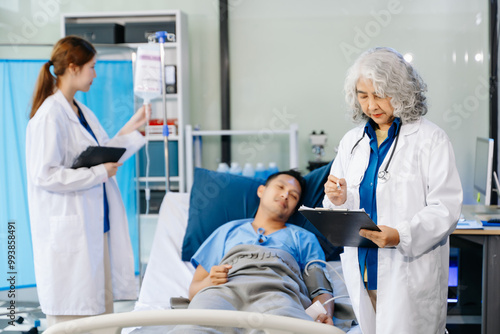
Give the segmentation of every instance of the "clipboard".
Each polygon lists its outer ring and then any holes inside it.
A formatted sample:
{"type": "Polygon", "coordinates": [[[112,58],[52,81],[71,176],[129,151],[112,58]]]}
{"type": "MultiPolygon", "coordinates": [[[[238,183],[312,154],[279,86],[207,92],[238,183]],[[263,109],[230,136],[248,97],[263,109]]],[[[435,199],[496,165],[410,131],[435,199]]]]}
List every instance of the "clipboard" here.
{"type": "Polygon", "coordinates": [[[345,246],[375,248],[379,247],[370,240],[360,236],[359,229],[367,229],[375,231],[381,231],[375,223],[371,219],[365,211],[361,210],[336,210],[320,208],[310,208],[302,206],[298,211],[318,229],[333,246],[341,247],[345,246]]]}
{"type": "Polygon", "coordinates": [[[75,169],[83,167],[89,168],[96,165],[109,162],[117,162],[125,152],[127,149],[119,147],[95,146],[89,146],[86,150],[81,153],[75,160],[71,168],[75,169]]]}

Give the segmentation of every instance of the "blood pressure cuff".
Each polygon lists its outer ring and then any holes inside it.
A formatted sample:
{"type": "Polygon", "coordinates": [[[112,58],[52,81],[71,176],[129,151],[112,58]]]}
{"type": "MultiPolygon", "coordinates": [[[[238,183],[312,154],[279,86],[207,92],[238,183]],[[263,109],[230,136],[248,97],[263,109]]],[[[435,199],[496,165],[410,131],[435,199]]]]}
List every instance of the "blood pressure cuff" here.
{"type": "Polygon", "coordinates": [[[303,278],[309,293],[309,296],[311,300],[318,296],[322,294],[328,293],[333,295],[333,286],[330,278],[328,273],[321,264],[317,263],[311,263],[307,268],[307,273],[305,270],[303,273],[303,278]]]}

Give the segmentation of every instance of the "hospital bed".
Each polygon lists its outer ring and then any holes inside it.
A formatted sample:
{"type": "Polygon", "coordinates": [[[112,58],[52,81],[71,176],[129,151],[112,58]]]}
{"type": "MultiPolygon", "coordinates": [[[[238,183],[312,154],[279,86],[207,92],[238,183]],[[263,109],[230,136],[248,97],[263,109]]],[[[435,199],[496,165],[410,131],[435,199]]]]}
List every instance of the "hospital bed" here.
{"type": "MultiPolygon", "coordinates": [[[[49,334],[60,333],[82,333],[86,332],[99,333],[99,329],[114,328],[114,332],[123,334],[134,333],[164,333],[173,328],[172,324],[195,324],[209,326],[219,326],[264,329],[266,333],[358,333],[358,326],[352,327],[353,317],[349,299],[336,300],[336,311],[341,317],[335,320],[337,328],[309,321],[287,317],[246,312],[211,310],[195,310],[171,309],[170,298],[175,297],[187,297],[189,287],[194,271],[193,266],[187,261],[181,261],[182,250],[188,224],[188,214],[193,215],[193,206],[199,206],[200,202],[195,195],[210,189],[213,194],[215,185],[233,187],[237,187],[241,193],[246,192],[240,182],[250,182],[248,178],[227,176],[224,182],[205,178],[220,174],[212,171],[196,170],[193,188],[195,194],[168,192],[164,198],[161,207],[148,265],[143,279],[139,297],[133,312],[105,315],[58,324],[48,329],[45,333],[49,334]],[[207,180],[214,180],[212,186],[207,180]]],[[[337,275],[331,270],[330,275],[333,282],[335,296],[347,295],[346,287],[337,275]]],[[[223,189],[219,189],[217,198],[212,198],[209,208],[201,208],[209,215],[209,211],[217,201],[228,202],[221,194],[228,193],[223,189]]],[[[333,261],[328,263],[342,274],[339,262],[333,261]]],[[[199,227],[195,226],[191,230],[199,231],[199,227]]]]}

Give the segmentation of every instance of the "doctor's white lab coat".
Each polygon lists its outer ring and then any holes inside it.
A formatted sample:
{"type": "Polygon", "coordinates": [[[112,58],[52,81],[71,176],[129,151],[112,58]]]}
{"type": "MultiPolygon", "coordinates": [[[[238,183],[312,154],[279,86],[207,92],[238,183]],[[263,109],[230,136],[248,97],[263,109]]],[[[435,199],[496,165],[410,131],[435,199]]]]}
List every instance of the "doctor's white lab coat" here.
{"type": "MultiPolygon", "coordinates": [[[[455,228],[460,214],[463,195],[452,146],[444,130],[422,117],[418,122],[402,125],[396,150],[389,167],[390,179],[384,183],[379,180],[376,191],[378,224],[398,229],[401,242],[394,248],[378,249],[378,277],[376,315],[361,278],[356,247],[346,247],[341,257],[346,283],[356,316],[364,334],[389,334],[394,333],[419,334],[443,334],[445,329],[447,306],[449,255],[449,236],[455,228]]],[[[362,137],[364,129],[364,124],[349,131],[341,141],[338,152],[331,169],[331,174],[347,180],[347,201],[342,207],[359,210],[359,187],[369,162],[370,150],[369,139],[366,135],[350,154],[357,141],[362,137]]],[[[384,170],[395,143],[379,169],[384,170]]],[[[335,207],[325,195],[323,207],[335,207]]]]}
{"type": "MultiPolygon", "coordinates": [[[[129,235],[126,213],[116,181],[114,177],[108,179],[105,167],[101,164],[90,168],[71,169],[74,159],[89,146],[99,145],[83,126],[61,92],[57,92],[45,100],[33,118],[29,121],[27,129],[26,152],[28,195],[36,281],[39,298],[43,313],[51,315],[93,315],[105,312],[104,268],[103,261],[103,183],[106,183],[110,223],[109,244],[114,299],[136,299],[133,255],[129,235]]],[[[110,140],[94,114],[82,104],[78,103],[86,119],[101,145],[128,148],[121,160],[127,159],[146,142],[138,131],[122,136],[118,136],[110,140]]]]}

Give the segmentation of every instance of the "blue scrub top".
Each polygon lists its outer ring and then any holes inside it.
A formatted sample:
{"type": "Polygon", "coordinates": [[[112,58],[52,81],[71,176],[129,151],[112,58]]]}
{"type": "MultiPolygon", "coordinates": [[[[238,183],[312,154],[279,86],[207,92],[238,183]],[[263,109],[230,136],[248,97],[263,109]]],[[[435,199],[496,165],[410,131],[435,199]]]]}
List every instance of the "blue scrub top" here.
{"type": "Polygon", "coordinates": [[[290,224],[286,224],[286,228],[279,230],[268,235],[263,235],[265,230],[259,229],[257,233],[252,226],[253,219],[243,219],[229,222],[221,226],[209,236],[192,257],[191,262],[195,268],[200,264],[208,273],[213,265],[219,265],[222,259],[229,250],[235,246],[244,244],[253,245],[258,245],[276,249],[281,249],[287,251],[295,258],[301,269],[303,271],[307,263],[312,260],[325,260],[325,255],[315,235],[308,231],[295,225],[290,224]]]}
{"type": "MultiPolygon", "coordinates": [[[[399,118],[396,117],[388,131],[388,135],[379,148],[375,131],[378,126],[370,119],[365,126],[365,132],[370,140],[370,153],[369,164],[359,188],[360,202],[360,207],[364,210],[377,225],[377,211],[376,190],[378,182],[378,172],[398,132],[401,123],[399,118]]],[[[362,278],[364,274],[366,266],[368,279],[368,290],[377,290],[378,248],[364,248],[360,247],[358,250],[358,259],[362,278]]]]}
{"type": "MultiPolygon", "coordinates": [[[[107,198],[105,183],[103,185],[104,217],[104,233],[108,232],[110,229],[109,210],[109,206],[107,198]]],[[[87,121],[86,120],[79,106],[74,101],[74,105],[77,107],[78,111],[78,117],[81,124],[92,136],[96,141],[99,144],[98,140],[87,121]]]]}

